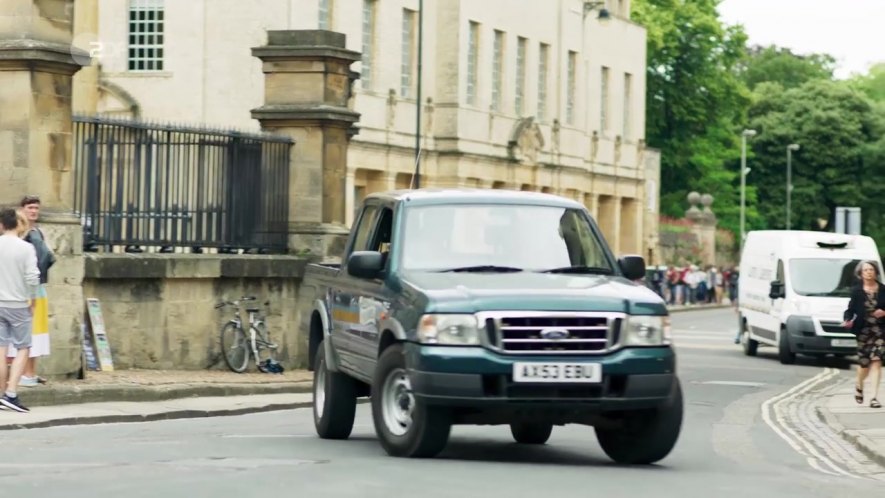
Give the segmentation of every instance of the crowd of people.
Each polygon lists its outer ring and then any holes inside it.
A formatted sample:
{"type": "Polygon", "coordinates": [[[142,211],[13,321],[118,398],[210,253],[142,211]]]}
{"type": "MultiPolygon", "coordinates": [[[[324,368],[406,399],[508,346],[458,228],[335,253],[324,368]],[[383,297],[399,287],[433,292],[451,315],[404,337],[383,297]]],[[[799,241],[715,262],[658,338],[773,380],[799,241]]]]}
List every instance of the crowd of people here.
{"type": "Polygon", "coordinates": [[[43,232],[38,225],[40,213],[40,198],[27,195],[20,203],[19,207],[0,209],[0,358],[6,358],[0,371],[0,407],[23,413],[30,412],[18,398],[17,387],[35,387],[46,380],[37,375],[37,359],[50,354],[49,325],[49,315],[46,289],[49,269],[55,262],[55,257],[43,232]]]}
{"type": "Polygon", "coordinates": [[[650,274],[646,280],[648,286],[662,297],[668,304],[674,305],[719,304],[736,302],[739,271],[738,267],[721,268],[710,264],[703,269],[695,264],[685,264],[680,266],[670,265],[662,265],[650,270],[650,274]]]}

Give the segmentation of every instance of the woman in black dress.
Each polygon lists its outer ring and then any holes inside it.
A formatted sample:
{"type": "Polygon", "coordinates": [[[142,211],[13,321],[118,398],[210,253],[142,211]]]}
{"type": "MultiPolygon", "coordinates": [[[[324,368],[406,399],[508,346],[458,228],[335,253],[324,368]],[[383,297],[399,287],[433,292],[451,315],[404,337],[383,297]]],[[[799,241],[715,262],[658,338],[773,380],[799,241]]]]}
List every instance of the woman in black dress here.
{"type": "Polygon", "coordinates": [[[885,320],[881,320],[885,315],[885,285],[880,283],[880,274],[877,262],[866,261],[860,264],[859,275],[861,282],[852,289],[850,302],[844,314],[843,327],[851,329],[857,337],[857,351],[859,367],[857,377],[855,400],[861,405],[864,400],[863,388],[865,380],[870,373],[873,377],[873,392],[870,404],[871,408],[882,408],[877,398],[881,377],[882,360],[885,356],[885,320]]]}

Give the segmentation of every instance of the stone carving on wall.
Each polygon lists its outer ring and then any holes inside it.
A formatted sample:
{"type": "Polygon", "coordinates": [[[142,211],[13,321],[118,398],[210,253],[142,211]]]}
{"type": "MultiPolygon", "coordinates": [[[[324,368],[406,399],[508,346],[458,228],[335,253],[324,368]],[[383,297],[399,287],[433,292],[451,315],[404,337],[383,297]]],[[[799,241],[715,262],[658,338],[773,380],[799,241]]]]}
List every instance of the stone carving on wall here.
{"type": "Polygon", "coordinates": [[[593,131],[590,144],[590,155],[591,161],[595,161],[598,151],[599,140],[599,136],[597,131],[593,131]]]}
{"type": "Polygon", "coordinates": [[[515,160],[527,165],[537,165],[539,153],[545,145],[544,137],[539,126],[533,117],[524,117],[515,124],[508,143],[508,150],[511,160],[515,160]]]}
{"type": "Polygon", "coordinates": [[[621,159],[622,139],[621,135],[617,135],[615,140],[614,149],[614,165],[619,165],[621,159]]]}
{"type": "Polygon", "coordinates": [[[424,142],[426,148],[427,142],[429,137],[433,136],[434,114],[434,105],[433,100],[430,96],[426,99],[426,103],[424,107],[424,114],[425,118],[423,134],[424,142]]]}
{"type": "MultiPolygon", "coordinates": [[[[554,119],[552,129],[552,136],[551,145],[553,154],[558,155],[560,151],[560,135],[561,127],[559,119],[554,119]]],[[[558,157],[557,160],[558,163],[558,157]]]]}

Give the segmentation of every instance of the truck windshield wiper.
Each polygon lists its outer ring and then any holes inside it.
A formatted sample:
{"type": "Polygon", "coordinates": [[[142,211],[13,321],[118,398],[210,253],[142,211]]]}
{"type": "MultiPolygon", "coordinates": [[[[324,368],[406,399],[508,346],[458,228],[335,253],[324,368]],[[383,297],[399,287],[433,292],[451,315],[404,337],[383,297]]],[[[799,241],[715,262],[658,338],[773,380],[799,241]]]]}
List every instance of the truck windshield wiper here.
{"type": "Polygon", "coordinates": [[[561,273],[584,274],[600,274],[609,275],[613,274],[612,270],[607,268],[601,267],[579,266],[567,266],[565,267],[554,268],[540,271],[543,273],[561,273]]]}
{"type": "Polygon", "coordinates": [[[523,269],[514,267],[491,265],[477,265],[473,266],[469,266],[440,270],[442,272],[513,272],[520,272],[524,271],[523,269]]]}

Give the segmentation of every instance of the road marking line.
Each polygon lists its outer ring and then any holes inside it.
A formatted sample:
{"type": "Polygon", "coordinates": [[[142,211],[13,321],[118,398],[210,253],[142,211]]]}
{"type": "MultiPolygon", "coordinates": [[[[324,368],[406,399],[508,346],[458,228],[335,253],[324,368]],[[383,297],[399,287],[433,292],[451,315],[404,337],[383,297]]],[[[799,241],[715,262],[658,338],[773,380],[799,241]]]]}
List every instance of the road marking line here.
{"type": "Polygon", "coordinates": [[[832,368],[826,368],[821,372],[781,394],[766,400],[762,405],[762,417],[771,429],[801,455],[805,457],[810,466],[821,472],[829,474],[857,478],[861,477],[844,470],[834,462],[824,455],[815,447],[799,436],[786,422],[781,405],[791,401],[821,384],[839,375],[839,370],[832,368]]]}
{"type": "Polygon", "coordinates": [[[702,381],[696,383],[700,384],[713,385],[726,385],[730,386],[751,387],[760,387],[765,385],[765,383],[755,382],[731,381],[702,381]]]}

